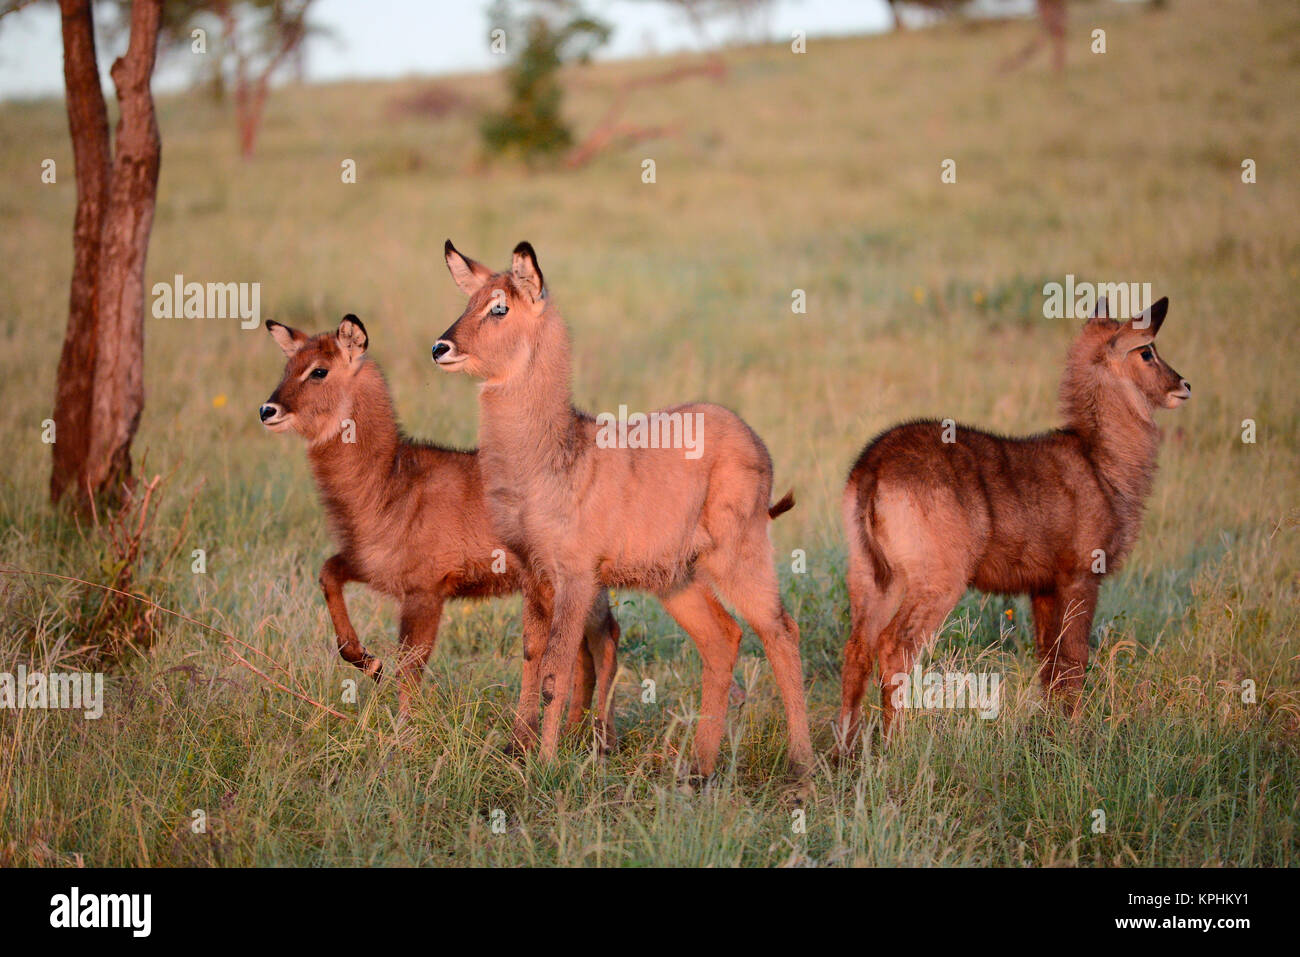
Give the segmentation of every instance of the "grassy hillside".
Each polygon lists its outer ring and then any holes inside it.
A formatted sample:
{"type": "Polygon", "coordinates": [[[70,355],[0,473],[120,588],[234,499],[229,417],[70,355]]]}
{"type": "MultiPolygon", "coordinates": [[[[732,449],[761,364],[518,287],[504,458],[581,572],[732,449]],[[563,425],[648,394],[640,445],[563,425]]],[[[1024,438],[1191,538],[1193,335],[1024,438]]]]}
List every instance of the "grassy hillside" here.
{"type": "MultiPolygon", "coordinates": [[[[520,766],[498,753],[518,684],[519,600],[450,607],[412,726],[396,730],[394,691],[362,685],[359,705],[341,700],[346,678],[314,577],[332,550],[299,442],[264,433],[254,413],[280,379],[282,357],[265,333],[229,320],[147,319],[146,408],[135,449],[170,479],[137,590],[271,653],[312,696],[356,718],[329,718],[230,662],[213,633],[158,614],[156,647],[109,668],[107,712],[98,722],[61,712],[0,712],[0,863],[175,864],[1300,864],[1300,670],[1297,494],[1300,454],[1295,305],[1299,291],[1300,9],[1280,0],[1178,0],[1160,13],[1096,2],[1072,8],[1069,70],[1055,78],[1043,60],[1005,78],[994,67],[1036,28],[1028,23],[839,40],[727,53],[727,80],[696,79],[636,94],[628,119],[680,127],[676,136],[606,153],[582,172],[526,172],[479,156],[476,113],[503,95],[496,75],[447,80],[462,106],[435,120],[397,108],[425,83],[337,85],[276,92],[256,159],[238,160],[232,118],[198,96],[162,99],[163,169],[146,281],[261,282],[262,315],[317,332],[353,311],[364,320],[408,431],[451,444],[473,444],[478,412],[470,383],[434,371],[428,349],[464,304],[441,262],[442,240],[500,267],[518,239],[531,239],[575,339],[575,396],[592,412],[707,398],[736,408],[769,444],[780,490],[793,485],[800,505],[772,527],[787,603],[800,623],[816,744],[829,752],[847,617],[837,499],[856,450],[889,423],[924,414],[1020,433],[1054,425],[1058,368],[1075,323],[1042,318],[1042,284],[1066,279],[1149,282],[1172,301],[1161,352],[1195,387],[1191,402],[1165,417],[1161,469],[1134,557],[1103,589],[1083,717],[1053,729],[1038,714],[1027,603],[971,593],[952,615],[930,658],[935,670],[1002,671],[1009,697],[996,721],[954,712],[910,716],[898,740],[852,767],[822,766],[805,803],[806,833],[793,830],[779,701],[757,641],[748,632],[736,676],[747,689],[720,780],[703,794],[678,791],[673,770],[698,704],[699,657],[652,599],[618,595],[624,638],[618,712],[624,747],[602,764],[575,746],[555,768],[520,766]],[[1092,28],[1106,29],[1108,53],[1087,52],[1092,28]],[[191,574],[191,550],[207,551],[207,574],[191,574]],[[339,182],[344,159],[357,161],[357,183],[339,182]],[[807,292],[807,314],[791,313],[792,290],[807,292]],[[956,160],[957,183],[940,183],[943,160],[956,160]],[[658,683],[657,703],[640,701],[644,678],[658,683]],[[1241,182],[1243,159],[1256,160],[1258,182],[1241,182]],[[656,160],[657,183],[641,182],[644,158],[656,160]],[[192,833],[193,810],[206,812],[207,834],[192,833]],[[492,833],[493,810],[506,811],[507,833],[492,833]],[[1242,420],[1256,422],[1257,442],[1242,442],[1242,420]]],[[[0,104],[0,448],[0,566],[108,581],[104,541],[50,508],[41,422],[49,416],[66,311],[75,189],[62,103],[0,104]],[[39,183],[44,158],[57,161],[58,185],[39,183]]],[[[73,583],[1,574],[0,667],[75,668],[100,597],[73,583]]],[[[617,81],[663,65],[625,62],[571,72],[567,108],[581,134],[603,113],[617,81]]],[[[390,659],[396,647],[394,608],[352,585],[351,614],[367,646],[390,659]]]]}

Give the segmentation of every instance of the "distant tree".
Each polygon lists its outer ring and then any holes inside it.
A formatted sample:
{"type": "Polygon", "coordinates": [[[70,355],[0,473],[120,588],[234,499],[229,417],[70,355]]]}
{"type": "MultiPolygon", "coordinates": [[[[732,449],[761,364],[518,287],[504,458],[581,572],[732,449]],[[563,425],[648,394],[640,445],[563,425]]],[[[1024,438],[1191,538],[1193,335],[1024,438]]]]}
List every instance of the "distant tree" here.
{"type": "MultiPolygon", "coordinates": [[[[1022,50],[1004,60],[1000,67],[1001,72],[1009,72],[1027,63],[1046,41],[1051,42],[1053,65],[1057,72],[1063,71],[1065,65],[1067,16],[1066,9],[1066,0],[1036,0],[1036,11],[1041,29],[1022,50]]],[[[904,22],[899,13],[900,7],[924,7],[949,16],[970,5],[973,0],[888,0],[896,29],[903,28],[904,22]]]]}
{"type": "Polygon", "coordinates": [[[506,73],[509,101],[503,110],[487,113],[479,126],[484,145],[491,154],[516,153],[530,164],[569,150],[574,136],[562,113],[563,91],[559,77],[560,68],[568,61],[586,61],[610,36],[610,27],[586,14],[575,0],[534,0],[525,16],[516,17],[509,3],[499,0],[490,11],[489,18],[493,29],[504,29],[508,52],[511,37],[524,39],[510,58],[506,73]]]}
{"type": "MultiPolygon", "coordinates": [[[[244,158],[253,155],[271,83],[278,73],[289,73],[301,81],[305,71],[307,41],[328,31],[307,19],[313,0],[163,0],[163,16],[159,42],[160,56],[172,54],[189,56],[194,50],[196,31],[202,31],[202,56],[195,57],[196,74],[218,103],[225,102],[227,89],[233,89],[239,148],[244,158]]],[[[116,35],[125,19],[122,15],[107,24],[110,38],[116,35]]],[[[113,0],[121,8],[126,9],[132,0],[113,0]]]]}
{"type": "MultiPolygon", "coordinates": [[[[143,408],[144,267],[155,207],[161,144],[150,87],[162,18],[162,0],[134,0],[129,10],[129,42],[125,54],[115,60],[110,71],[120,112],[115,138],[110,139],[107,108],[101,86],[90,0],[60,0],[66,103],[74,161],[77,201],[73,230],[73,260],[68,319],[57,375],[50,493],[55,502],[71,491],[81,503],[106,492],[113,496],[131,476],[130,448],[143,408]]],[[[12,0],[0,7],[0,14],[10,13],[28,4],[12,0]]]]}
{"type": "Polygon", "coordinates": [[[736,23],[738,35],[759,39],[766,37],[768,31],[764,25],[775,5],[774,0],[643,0],[673,8],[686,19],[704,48],[713,47],[714,43],[707,25],[713,21],[729,19],[736,23]]]}
{"type": "Polygon", "coordinates": [[[221,23],[221,51],[232,61],[234,101],[241,157],[253,156],[273,76],[285,65],[302,72],[301,51],[306,39],[318,29],[306,19],[314,0],[209,0],[210,7],[221,23]]]}
{"type": "Polygon", "coordinates": [[[1065,0],[1036,0],[1036,7],[1041,31],[1019,52],[1002,63],[1002,71],[1007,72],[1016,69],[1029,61],[1046,40],[1051,43],[1052,50],[1052,60],[1054,68],[1058,73],[1063,72],[1065,66],[1067,14],[1065,0]]]}
{"type": "Polygon", "coordinates": [[[970,0],[887,0],[896,30],[905,29],[905,20],[900,14],[900,7],[918,7],[928,9],[946,16],[951,14],[972,1],[970,0]]]}

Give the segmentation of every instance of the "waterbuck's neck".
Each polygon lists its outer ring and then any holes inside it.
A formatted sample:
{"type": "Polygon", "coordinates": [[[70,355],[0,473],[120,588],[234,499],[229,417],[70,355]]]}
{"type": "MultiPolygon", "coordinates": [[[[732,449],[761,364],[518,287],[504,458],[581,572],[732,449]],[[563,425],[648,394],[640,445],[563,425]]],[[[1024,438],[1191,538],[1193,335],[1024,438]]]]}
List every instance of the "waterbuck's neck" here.
{"type": "Polygon", "coordinates": [[[543,324],[531,346],[527,362],[507,378],[485,382],[480,390],[480,455],[486,466],[490,463],[508,464],[513,474],[526,474],[534,467],[543,467],[552,472],[563,468],[573,447],[572,438],[576,417],[572,406],[570,346],[564,324],[557,314],[543,324]]]}
{"type": "Polygon", "coordinates": [[[324,504],[337,531],[349,541],[355,541],[384,502],[396,456],[402,444],[390,396],[379,370],[367,362],[357,373],[350,401],[341,409],[339,431],[314,443],[309,447],[308,459],[324,504]]]}
{"type": "Polygon", "coordinates": [[[1078,435],[1100,479],[1128,510],[1139,511],[1153,484],[1157,463],[1160,432],[1153,419],[1150,408],[1138,394],[1107,380],[1092,368],[1069,370],[1062,384],[1061,401],[1066,430],[1078,435]]]}

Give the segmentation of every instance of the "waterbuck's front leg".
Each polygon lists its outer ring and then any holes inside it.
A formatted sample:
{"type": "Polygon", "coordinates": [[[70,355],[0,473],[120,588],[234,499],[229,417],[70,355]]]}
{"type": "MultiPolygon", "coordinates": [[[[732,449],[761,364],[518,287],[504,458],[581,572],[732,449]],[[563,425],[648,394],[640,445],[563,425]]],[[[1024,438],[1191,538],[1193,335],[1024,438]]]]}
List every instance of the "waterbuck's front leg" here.
{"type": "Polygon", "coordinates": [[[437,594],[414,593],[404,596],[400,616],[400,656],[398,665],[399,687],[399,717],[409,716],[411,701],[418,692],[422,680],[423,670],[436,643],[444,596],[437,594]]]}
{"type": "Polygon", "coordinates": [[[542,722],[541,753],[548,760],[556,757],[569,697],[573,690],[574,670],[584,635],[584,628],[596,591],[596,582],[589,577],[575,576],[561,579],[556,583],[550,624],[540,668],[540,698],[544,711],[542,722]]]}
{"type": "Polygon", "coordinates": [[[540,680],[541,661],[546,649],[551,617],[553,592],[547,582],[525,580],[523,608],[523,660],[520,697],[511,737],[511,750],[523,753],[529,750],[536,744],[539,736],[540,680]]]}
{"type": "Polygon", "coordinates": [[[370,654],[361,644],[350,620],[343,594],[343,586],[348,582],[364,580],[341,553],[334,555],[326,561],[320,573],[319,580],[336,634],[338,650],[341,657],[377,681],[382,676],[382,662],[370,654]]]}
{"type": "Polygon", "coordinates": [[[1086,576],[1060,587],[1054,594],[1034,596],[1032,602],[1035,623],[1037,652],[1040,659],[1040,678],[1045,694],[1056,701],[1067,714],[1073,714],[1078,709],[1088,657],[1088,640],[1098,598],[1099,582],[1095,575],[1086,576]]]}

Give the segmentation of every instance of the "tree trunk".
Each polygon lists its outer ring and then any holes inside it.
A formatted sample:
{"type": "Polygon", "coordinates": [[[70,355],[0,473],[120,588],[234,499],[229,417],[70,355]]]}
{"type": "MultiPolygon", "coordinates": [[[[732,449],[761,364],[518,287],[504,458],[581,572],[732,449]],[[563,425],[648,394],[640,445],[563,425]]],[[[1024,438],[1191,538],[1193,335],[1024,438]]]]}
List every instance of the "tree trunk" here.
{"type": "Polygon", "coordinates": [[[97,282],[100,230],[107,199],[108,179],[111,159],[107,115],[98,72],[90,0],[61,0],[66,101],[74,158],[77,199],[73,238],[74,256],[67,327],[58,369],[54,414],[55,434],[50,492],[57,503],[69,486],[84,494],[80,474],[89,449],[91,399],[97,337],[97,282]]]}
{"type": "Polygon", "coordinates": [[[131,476],[130,448],[143,408],[144,267],[155,207],[161,145],[149,83],[155,64],[162,0],[133,0],[128,51],[111,69],[120,109],[113,159],[109,158],[106,112],[98,77],[89,0],[62,0],[67,98],[78,189],[78,207],[74,237],[74,268],[68,329],[60,362],[56,402],[56,435],[51,493],[56,501],[72,483],[81,499],[114,490],[131,476]]]}

